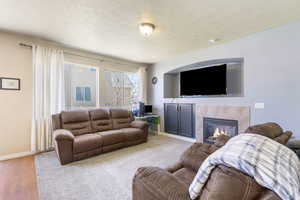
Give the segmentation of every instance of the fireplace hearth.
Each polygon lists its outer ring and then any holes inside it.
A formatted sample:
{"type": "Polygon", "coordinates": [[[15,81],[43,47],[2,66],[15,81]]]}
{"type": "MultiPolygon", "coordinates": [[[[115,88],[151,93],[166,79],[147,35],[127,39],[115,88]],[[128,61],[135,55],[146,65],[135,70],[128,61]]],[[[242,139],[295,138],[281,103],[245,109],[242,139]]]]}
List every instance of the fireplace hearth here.
{"type": "Polygon", "coordinates": [[[212,118],[204,117],[203,120],[203,139],[204,143],[214,144],[216,138],[221,135],[226,135],[230,137],[232,137],[238,134],[238,121],[236,120],[226,119],[212,118]]]}

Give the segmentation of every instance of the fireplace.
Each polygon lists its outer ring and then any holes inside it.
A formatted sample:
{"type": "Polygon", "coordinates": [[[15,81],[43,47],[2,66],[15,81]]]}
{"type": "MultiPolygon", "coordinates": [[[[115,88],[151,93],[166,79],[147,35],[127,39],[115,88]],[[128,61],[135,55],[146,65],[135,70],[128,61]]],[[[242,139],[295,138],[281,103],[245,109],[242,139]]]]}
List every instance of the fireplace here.
{"type": "Polygon", "coordinates": [[[204,143],[206,143],[213,144],[217,136],[222,135],[222,134],[232,137],[238,134],[238,121],[236,120],[224,119],[214,118],[210,118],[204,117],[203,120],[203,139],[204,143]]]}

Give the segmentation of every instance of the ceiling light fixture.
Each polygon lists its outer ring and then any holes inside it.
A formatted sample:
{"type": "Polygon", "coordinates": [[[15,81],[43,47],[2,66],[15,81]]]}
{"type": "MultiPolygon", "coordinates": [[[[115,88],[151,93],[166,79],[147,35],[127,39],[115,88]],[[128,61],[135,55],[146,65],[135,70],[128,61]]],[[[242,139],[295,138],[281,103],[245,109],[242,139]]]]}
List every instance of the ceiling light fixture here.
{"type": "Polygon", "coordinates": [[[220,39],[216,38],[208,40],[210,43],[215,43],[220,41],[220,39]]]}
{"type": "Polygon", "coordinates": [[[154,31],[155,27],[155,25],[151,23],[142,23],[139,25],[139,29],[142,35],[146,37],[150,36],[154,31]]]}

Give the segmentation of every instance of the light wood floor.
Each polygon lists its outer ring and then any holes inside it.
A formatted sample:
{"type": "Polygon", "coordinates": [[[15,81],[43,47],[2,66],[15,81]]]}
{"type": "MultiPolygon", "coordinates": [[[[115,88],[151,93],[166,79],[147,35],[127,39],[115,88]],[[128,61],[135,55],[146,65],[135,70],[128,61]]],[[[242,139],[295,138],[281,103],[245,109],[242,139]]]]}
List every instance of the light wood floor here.
{"type": "Polygon", "coordinates": [[[0,164],[0,200],[38,200],[38,194],[36,176],[34,161],[34,156],[28,156],[22,158],[14,159],[6,161],[1,161],[0,164]]]}

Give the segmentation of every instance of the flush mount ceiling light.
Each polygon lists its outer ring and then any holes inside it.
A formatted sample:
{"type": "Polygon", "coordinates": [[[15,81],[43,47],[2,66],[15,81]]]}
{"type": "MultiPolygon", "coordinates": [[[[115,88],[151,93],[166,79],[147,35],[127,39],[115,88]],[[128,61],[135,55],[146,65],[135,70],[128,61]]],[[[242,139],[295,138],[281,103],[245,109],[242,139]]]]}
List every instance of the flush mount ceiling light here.
{"type": "Polygon", "coordinates": [[[216,38],[208,40],[210,43],[215,43],[220,41],[220,39],[216,38]]]}
{"type": "Polygon", "coordinates": [[[155,27],[155,25],[150,23],[142,23],[139,25],[139,29],[142,35],[146,37],[151,35],[154,31],[155,27]]]}

